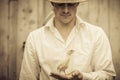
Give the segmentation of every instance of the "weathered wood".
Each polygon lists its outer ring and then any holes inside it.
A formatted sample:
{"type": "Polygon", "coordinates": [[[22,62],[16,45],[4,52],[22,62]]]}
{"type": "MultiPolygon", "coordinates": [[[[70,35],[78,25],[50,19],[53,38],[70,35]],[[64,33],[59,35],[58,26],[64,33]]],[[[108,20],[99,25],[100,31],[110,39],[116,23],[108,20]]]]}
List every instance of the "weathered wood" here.
{"type": "Polygon", "coordinates": [[[108,22],[109,16],[108,18],[109,14],[109,10],[108,12],[109,7],[108,2],[110,0],[98,0],[98,6],[99,4],[98,9],[98,25],[103,28],[109,38],[109,26],[108,22]]]}
{"type": "Polygon", "coordinates": [[[48,1],[50,0],[45,0],[44,3],[44,8],[43,6],[44,10],[44,14],[43,12],[44,15],[43,24],[46,24],[49,19],[54,15],[50,13],[53,13],[53,8],[50,2],[48,1]]]}
{"type": "Polygon", "coordinates": [[[89,13],[88,8],[89,10],[88,4],[89,6],[89,1],[85,1],[87,2],[79,3],[79,5],[77,11],[78,16],[80,16],[83,20],[88,21],[89,21],[89,13]]]}
{"type": "Polygon", "coordinates": [[[17,30],[17,79],[18,79],[21,66],[21,64],[23,56],[23,44],[25,40],[26,42],[26,39],[29,33],[38,27],[38,0],[19,0],[18,3],[18,16],[17,25],[18,23],[17,27],[18,25],[17,30]]]}
{"type": "Polygon", "coordinates": [[[9,6],[9,29],[8,27],[9,31],[9,35],[8,48],[8,57],[9,55],[8,62],[9,62],[8,67],[8,76],[9,80],[16,80],[16,60],[17,46],[17,1],[10,1],[9,6]]]}
{"type": "Polygon", "coordinates": [[[46,1],[42,0],[37,0],[39,1],[38,6],[38,15],[39,19],[38,17],[38,23],[39,27],[43,26],[43,24],[45,16],[44,14],[45,12],[44,6],[45,6],[44,2],[46,1]]]}
{"type": "Polygon", "coordinates": [[[50,4],[49,0],[44,0],[44,16],[46,17],[52,10],[53,9],[51,3],[50,4]]]}
{"type": "Polygon", "coordinates": [[[95,25],[98,25],[98,14],[99,8],[98,10],[99,6],[98,1],[96,0],[90,0],[88,5],[89,9],[88,8],[89,12],[89,17],[88,15],[89,19],[89,22],[95,25]]]}
{"type": "MultiPolygon", "coordinates": [[[[23,56],[23,44],[27,37],[29,33],[30,32],[37,28],[42,26],[45,19],[52,9],[51,7],[52,7],[48,1],[49,0],[0,0],[0,80],[18,80],[21,64],[21,63],[23,56]],[[9,3],[10,1],[10,5],[9,3]],[[17,11],[18,9],[18,13],[17,11]]],[[[78,8],[78,14],[82,19],[91,23],[99,26],[102,27],[109,37],[112,48],[113,54],[113,58],[117,75],[116,80],[120,80],[120,62],[119,64],[120,58],[119,59],[120,53],[120,42],[119,44],[120,38],[120,14],[120,9],[119,11],[120,5],[120,0],[87,0],[87,2],[81,3],[80,2],[80,6],[78,8]]]]}
{"type": "Polygon", "coordinates": [[[0,0],[0,80],[8,80],[8,38],[9,40],[8,31],[8,0],[0,0]]]}
{"type": "Polygon", "coordinates": [[[120,40],[120,9],[119,11],[120,7],[120,0],[110,0],[110,2],[109,6],[110,4],[109,9],[110,13],[108,14],[110,15],[109,18],[109,23],[110,27],[109,25],[110,31],[110,39],[112,47],[113,54],[113,58],[115,66],[115,67],[117,74],[116,80],[120,80],[120,57],[119,59],[120,55],[120,42],[119,44],[120,40]]]}

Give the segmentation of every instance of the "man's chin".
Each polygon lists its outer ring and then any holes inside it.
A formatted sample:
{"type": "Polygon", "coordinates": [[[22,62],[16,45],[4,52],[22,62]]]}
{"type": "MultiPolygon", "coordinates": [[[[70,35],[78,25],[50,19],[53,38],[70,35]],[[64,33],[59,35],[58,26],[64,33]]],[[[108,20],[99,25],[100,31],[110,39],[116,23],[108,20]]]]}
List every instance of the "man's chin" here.
{"type": "Polygon", "coordinates": [[[62,23],[67,24],[71,23],[70,22],[70,20],[63,20],[62,23]]]}

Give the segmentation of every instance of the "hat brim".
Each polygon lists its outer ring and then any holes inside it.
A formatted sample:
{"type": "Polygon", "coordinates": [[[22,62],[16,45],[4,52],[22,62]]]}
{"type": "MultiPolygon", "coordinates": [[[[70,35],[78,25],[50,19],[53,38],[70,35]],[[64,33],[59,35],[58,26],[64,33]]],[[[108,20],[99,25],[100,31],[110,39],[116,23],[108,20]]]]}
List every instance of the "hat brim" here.
{"type": "Polygon", "coordinates": [[[50,2],[59,3],[74,3],[85,2],[87,0],[49,0],[50,2]]]}

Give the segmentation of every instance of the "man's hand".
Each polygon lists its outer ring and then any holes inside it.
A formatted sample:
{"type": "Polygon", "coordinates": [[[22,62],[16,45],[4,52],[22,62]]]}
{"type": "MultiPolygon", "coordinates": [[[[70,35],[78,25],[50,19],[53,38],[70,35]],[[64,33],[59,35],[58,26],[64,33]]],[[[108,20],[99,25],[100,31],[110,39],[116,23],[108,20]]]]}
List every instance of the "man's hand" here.
{"type": "Polygon", "coordinates": [[[65,74],[61,74],[53,72],[52,72],[50,76],[51,76],[59,80],[82,80],[83,76],[80,72],[76,70],[77,71],[70,72],[72,73],[67,74],[63,75],[65,74]]]}

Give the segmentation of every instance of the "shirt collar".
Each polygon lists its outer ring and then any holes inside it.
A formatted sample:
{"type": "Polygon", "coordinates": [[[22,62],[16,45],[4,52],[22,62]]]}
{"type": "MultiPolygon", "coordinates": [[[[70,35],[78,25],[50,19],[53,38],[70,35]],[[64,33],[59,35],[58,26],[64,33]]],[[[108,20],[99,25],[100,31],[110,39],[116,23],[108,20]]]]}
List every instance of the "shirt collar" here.
{"type": "MultiPolygon", "coordinates": [[[[77,32],[78,30],[79,32],[80,28],[84,28],[86,25],[86,23],[78,16],[75,17],[77,18],[75,28],[77,32]]],[[[54,22],[54,15],[47,23],[45,26],[45,28],[46,28],[53,32],[55,31],[54,22]]]]}
{"type": "Polygon", "coordinates": [[[54,22],[54,17],[52,17],[47,23],[45,26],[45,28],[46,28],[53,32],[55,31],[54,22]]]}
{"type": "Polygon", "coordinates": [[[77,14],[76,18],[77,18],[76,22],[76,26],[74,27],[76,27],[76,31],[80,31],[80,29],[85,27],[86,25],[85,21],[83,21],[77,14]]]}

